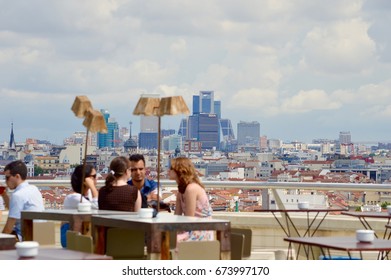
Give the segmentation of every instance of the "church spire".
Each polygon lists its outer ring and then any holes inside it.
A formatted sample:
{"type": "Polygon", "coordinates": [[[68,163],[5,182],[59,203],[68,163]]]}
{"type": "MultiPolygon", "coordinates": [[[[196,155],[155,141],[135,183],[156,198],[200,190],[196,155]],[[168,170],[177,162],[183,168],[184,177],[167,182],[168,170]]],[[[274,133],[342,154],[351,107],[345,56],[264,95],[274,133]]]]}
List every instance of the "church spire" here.
{"type": "Polygon", "coordinates": [[[12,149],[16,149],[16,146],[14,137],[13,126],[13,121],[11,124],[11,132],[10,137],[9,148],[12,149]]]}

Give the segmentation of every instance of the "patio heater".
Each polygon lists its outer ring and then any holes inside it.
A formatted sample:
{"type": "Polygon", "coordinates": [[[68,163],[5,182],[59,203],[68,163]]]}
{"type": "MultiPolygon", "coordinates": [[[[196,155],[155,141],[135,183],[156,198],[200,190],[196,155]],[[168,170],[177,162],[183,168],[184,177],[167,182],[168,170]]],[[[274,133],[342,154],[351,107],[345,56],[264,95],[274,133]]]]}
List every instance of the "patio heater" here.
{"type": "Polygon", "coordinates": [[[161,117],[165,115],[190,114],[190,112],[182,96],[173,96],[171,97],[156,98],[148,97],[140,97],[140,98],[133,112],[134,115],[155,116],[158,118],[158,145],[157,168],[157,180],[158,188],[157,213],[159,212],[160,206],[160,163],[161,141],[161,117]]]}
{"type": "MultiPolygon", "coordinates": [[[[97,132],[104,133],[108,132],[106,123],[104,118],[100,111],[94,110],[90,101],[87,96],[77,96],[73,104],[71,109],[74,113],[76,117],[82,118],[84,117],[83,125],[86,127],[86,135],[84,157],[83,161],[82,176],[82,183],[85,179],[85,175],[86,161],[88,142],[89,132],[95,133],[97,132]]],[[[83,184],[81,190],[81,195],[80,202],[81,204],[84,191],[84,182],[83,184]]]]}

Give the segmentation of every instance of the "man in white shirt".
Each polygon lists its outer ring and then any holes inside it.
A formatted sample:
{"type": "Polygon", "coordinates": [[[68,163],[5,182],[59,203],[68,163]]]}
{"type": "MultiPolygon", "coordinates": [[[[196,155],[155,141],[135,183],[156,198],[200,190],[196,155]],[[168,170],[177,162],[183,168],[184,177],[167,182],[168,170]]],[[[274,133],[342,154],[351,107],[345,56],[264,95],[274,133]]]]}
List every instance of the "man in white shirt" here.
{"type": "Polygon", "coordinates": [[[4,173],[7,186],[10,190],[13,190],[10,199],[5,191],[2,195],[4,200],[9,209],[8,218],[3,229],[3,233],[11,233],[16,235],[20,241],[22,241],[20,220],[21,218],[21,211],[26,210],[44,210],[43,198],[37,187],[29,184],[26,180],[27,176],[27,168],[23,161],[14,161],[6,165],[4,169],[4,173]]]}

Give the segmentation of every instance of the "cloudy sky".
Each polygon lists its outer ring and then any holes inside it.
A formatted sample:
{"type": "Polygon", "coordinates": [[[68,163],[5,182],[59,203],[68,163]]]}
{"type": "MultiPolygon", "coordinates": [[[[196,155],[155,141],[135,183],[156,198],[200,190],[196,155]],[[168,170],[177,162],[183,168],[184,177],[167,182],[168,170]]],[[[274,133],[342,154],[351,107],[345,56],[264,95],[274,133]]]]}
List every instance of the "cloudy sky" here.
{"type": "MultiPolygon", "coordinates": [[[[70,109],[76,96],[87,95],[96,109],[106,108],[120,125],[128,127],[129,120],[133,122],[132,134],[139,132],[139,117],[131,115],[141,93],[154,93],[163,96],[182,95],[191,109],[193,96],[201,90],[214,90],[216,100],[222,100],[222,117],[231,119],[235,130],[238,121],[258,121],[261,125],[261,134],[273,138],[310,142],[314,138],[337,139],[340,131],[351,131],[353,141],[391,141],[391,38],[389,29],[391,25],[391,1],[387,0],[204,0],[193,1],[175,0],[156,1],[108,0],[70,0],[64,1],[42,0],[0,0],[0,141],[8,141],[10,128],[13,121],[16,141],[23,141],[28,137],[49,140],[58,144],[75,131],[84,130],[81,119],[76,118],[70,109]]],[[[178,117],[163,117],[162,127],[178,129],[178,117]]]]}

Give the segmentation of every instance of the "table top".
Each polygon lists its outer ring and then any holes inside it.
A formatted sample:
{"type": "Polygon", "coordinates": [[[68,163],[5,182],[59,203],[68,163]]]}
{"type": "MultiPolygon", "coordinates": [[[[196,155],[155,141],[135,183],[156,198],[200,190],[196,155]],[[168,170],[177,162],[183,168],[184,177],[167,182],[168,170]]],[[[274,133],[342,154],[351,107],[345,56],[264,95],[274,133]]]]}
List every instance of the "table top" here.
{"type": "Polygon", "coordinates": [[[343,215],[351,216],[359,218],[363,217],[364,218],[383,218],[390,219],[391,217],[391,215],[387,212],[372,212],[368,211],[364,212],[358,211],[344,211],[340,213],[343,215]]]}
{"type": "Polygon", "coordinates": [[[358,242],[355,236],[350,237],[287,237],[283,239],[289,242],[302,244],[303,245],[317,246],[319,247],[338,250],[349,251],[391,251],[391,240],[380,239],[376,239],[371,242],[358,242]]]}
{"type": "Polygon", "coordinates": [[[137,228],[141,230],[147,230],[152,228],[163,231],[188,230],[225,230],[230,229],[230,220],[225,220],[209,218],[202,218],[183,216],[160,212],[155,218],[141,218],[136,215],[92,215],[91,221],[93,226],[119,227],[126,228],[137,228]]]}
{"type": "Polygon", "coordinates": [[[42,211],[21,211],[21,219],[31,219],[54,220],[67,220],[75,216],[82,218],[89,219],[93,215],[137,215],[137,213],[135,212],[118,211],[104,210],[93,209],[89,211],[85,212],[81,212],[76,209],[46,209],[42,211]]]}
{"type": "Polygon", "coordinates": [[[0,260],[112,260],[112,257],[104,255],[94,254],[76,251],[59,248],[50,248],[44,247],[46,248],[39,248],[37,256],[33,257],[26,258],[18,256],[16,249],[12,250],[6,250],[0,251],[0,260]]]}
{"type": "Polygon", "coordinates": [[[315,213],[322,212],[339,212],[347,210],[344,208],[310,208],[308,209],[255,209],[254,212],[266,212],[277,213],[304,212],[306,213],[311,212],[317,212],[315,213]]]}

